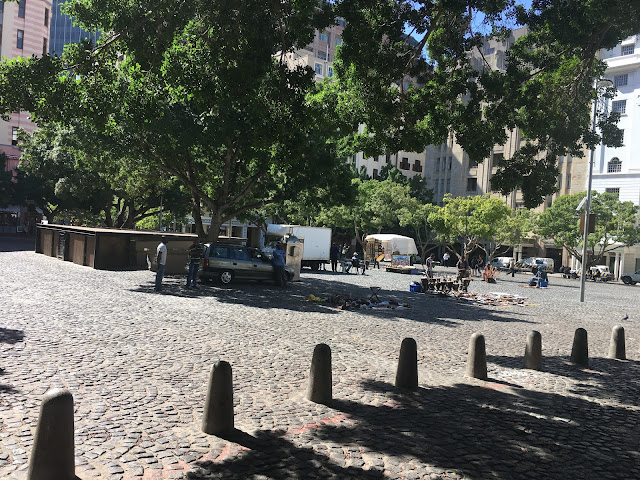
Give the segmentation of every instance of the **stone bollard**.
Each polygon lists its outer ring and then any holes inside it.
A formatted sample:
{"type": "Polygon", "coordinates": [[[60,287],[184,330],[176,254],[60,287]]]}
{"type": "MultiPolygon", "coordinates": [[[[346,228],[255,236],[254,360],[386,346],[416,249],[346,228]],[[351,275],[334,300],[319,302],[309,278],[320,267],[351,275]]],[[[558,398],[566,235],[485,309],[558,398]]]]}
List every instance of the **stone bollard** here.
{"type": "Polygon", "coordinates": [[[33,445],[28,472],[27,480],[75,480],[74,427],[74,415],[73,396],[68,390],[56,388],[46,392],[42,403],[33,445]]]}
{"type": "Polygon", "coordinates": [[[234,427],[233,391],[232,378],[232,370],[230,364],[225,361],[218,361],[212,367],[210,371],[209,382],[202,423],[202,431],[208,434],[215,435],[223,435],[233,433],[234,427]]]}
{"type": "Polygon", "coordinates": [[[527,339],[524,358],[524,369],[542,370],[542,353],[541,336],[540,332],[534,330],[529,332],[527,339]]]}
{"type": "Polygon", "coordinates": [[[618,325],[613,327],[612,334],[609,349],[609,358],[624,360],[626,360],[625,335],[623,326],[618,325]]]}
{"type": "Polygon", "coordinates": [[[406,338],[402,341],[395,382],[395,386],[401,388],[413,390],[418,388],[417,348],[416,341],[412,338],[406,338]]]}
{"type": "Polygon", "coordinates": [[[570,360],[572,362],[583,366],[588,367],[589,362],[588,355],[588,347],[587,334],[586,330],[582,328],[578,328],[575,332],[572,349],[570,360]]]}
{"type": "Polygon", "coordinates": [[[307,395],[307,399],[313,402],[327,405],[332,399],[332,382],[331,359],[331,350],[329,346],[325,344],[317,344],[314,350],[311,365],[307,395]]]}
{"type": "Polygon", "coordinates": [[[469,346],[468,358],[466,370],[466,374],[471,377],[483,380],[488,379],[487,372],[485,342],[484,336],[478,333],[472,335],[469,346]]]}

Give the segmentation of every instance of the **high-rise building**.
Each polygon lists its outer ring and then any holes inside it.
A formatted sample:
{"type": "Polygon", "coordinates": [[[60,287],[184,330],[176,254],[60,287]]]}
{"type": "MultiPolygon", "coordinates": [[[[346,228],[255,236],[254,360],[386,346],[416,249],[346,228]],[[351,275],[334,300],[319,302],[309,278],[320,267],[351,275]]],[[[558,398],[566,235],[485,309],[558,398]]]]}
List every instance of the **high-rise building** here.
{"type": "Polygon", "coordinates": [[[95,42],[100,37],[100,33],[94,33],[88,32],[77,26],[73,26],[73,19],[62,12],[61,7],[68,0],[53,0],[52,7],[51,32],[49,51],[50,54],[59,56],[63,53],[65,45],[72,43],[77,43],[84,39],[91,39],[95,42]]]}
{"type": "MultiPolygon", "coordinates": [[[[0,60],[22,57],[40,56],[48,52],[51,14],[51,1],[45,0],[21,0],[17,2],[0,2],[0,60]]],[[[17,147],[17,136],[20,128],[31,132],[36,126],[30,121],[28,112],[16,112],[11,114],[8,122],[0,119],[0,152],[5,153],[8,159],[6,170],[15,170],[19,162],[20,151],[17,147]]],[[[16,231],[21,230],[30,223],[25,207],[10,207],[0,210],[0,231],[16,231]]]]}

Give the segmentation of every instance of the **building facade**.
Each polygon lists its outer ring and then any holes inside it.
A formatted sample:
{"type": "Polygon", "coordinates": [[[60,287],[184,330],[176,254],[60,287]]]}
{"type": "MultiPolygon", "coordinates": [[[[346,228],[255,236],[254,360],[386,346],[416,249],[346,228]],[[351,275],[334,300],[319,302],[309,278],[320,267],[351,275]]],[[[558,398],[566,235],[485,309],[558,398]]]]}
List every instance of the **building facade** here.
{"type": "Polygon", "coordinates": [[[92,33],[88,32],[77,26],[73,26],[73,19],[62,12],[61,8],[68,0],[53,0],[52,5],[52,11],[49,53],[52,55],[61,56],[64,50],[64,46],[68,44],[76,44],[85,39],[91,39],[95,42],[99,38],[100,34],[92,33]]]}
{"type": "MultiPolygon", "coordinates": [[[[40,56],[48,52],[49,45],[52,3],[47,0],[21,0],[17,2],[0,2],[0,60],[22,57],[40,56]]],[[[35,130],[35,125],[30,121],[28,112],[15,112],[10,115],[9,122],[0,120],[0,152],[5,153],[8,159],[5,169],[12,172],[17,168],[20,157],[20,151],[17,147],[18,130],[23,129],[28,132],[35,130]]],[[[35,231],[35,223],[37,216],[28,212],[27,207],[11,206],[0,209],[0,232],[6,232],[10,233],[28,231],[35,231]]]]}

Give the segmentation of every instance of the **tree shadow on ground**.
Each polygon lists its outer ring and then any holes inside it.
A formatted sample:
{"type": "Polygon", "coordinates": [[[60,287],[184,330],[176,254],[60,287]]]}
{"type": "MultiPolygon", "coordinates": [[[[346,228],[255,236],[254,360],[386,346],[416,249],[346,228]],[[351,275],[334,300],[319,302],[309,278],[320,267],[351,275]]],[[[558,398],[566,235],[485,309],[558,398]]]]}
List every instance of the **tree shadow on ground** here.
{"type": "Polygon", "coordinates": [[[23,236],[8,236],[0,235],[0,252],[35,251],[35,237],[23,236]]]}
{"type": "Polygon", "coordinates": [[[403,478],[403,464],[422,464],[436,467],[438,472],[453,472],[475,479],[603,479],[640,478],[638,455],[640,436],[639,413],[619,406],[606,406],[586,398],[524,389],[510,389],[492,382],[421,388],[415,392],[403,392],[386,383],[366,380],[362,386],[368,391],[384,395],[387,399],[383,405],[369,405],[347,400],[335,399],[330,406],[344,412],[353,422],[353,426],[324,424],[316,432],[317,442],[335,442],[341,445],[353,445],[384,458],[394,457],[400,463],[398,475],[403,478]]]}
{"type": "MultiPolygon", "coordinates": [[[[609,402],[613,402],[634,407],[640,407],[640,362],[629,360],[619,360],[600,357],[593,357],[589,359],[589,367],[584,367],[570,362],[569,357],[557,356],[544,356],[542,360],[542,371],[558,376],[570,378],[578,382],[567,385],[567,391],[572,394],[609,402]]],[[[487,362],[513,369],[521,369],[523,364],[523,357],[495,356],[487,356],[487,362]]],[[[523,371],[535,374],[535,371],[524,370],[523,371]]]]}
{"type": "Polygon", "coordinates": [[[277,430],[269,431],[260,431],[254,436],[235,430],[232,434],[222,437],[249,449],[227,461],[215,462],[211,460],[207,460],[195,462],[196,468],[196,474],[203,474],[209,479],[242,480],[250,478],[262,478],[290,480],[304,480],[312,478],[320,478],[357,480],[365,478],[374,479],[382,479],[386,477],[378,470],[366,470],[353,466],[347,466],[343,460],[340,465],[328,457],[317,452],[313,448],[305,446],[298,447],[284,437],[286,432],[277,430]]]}

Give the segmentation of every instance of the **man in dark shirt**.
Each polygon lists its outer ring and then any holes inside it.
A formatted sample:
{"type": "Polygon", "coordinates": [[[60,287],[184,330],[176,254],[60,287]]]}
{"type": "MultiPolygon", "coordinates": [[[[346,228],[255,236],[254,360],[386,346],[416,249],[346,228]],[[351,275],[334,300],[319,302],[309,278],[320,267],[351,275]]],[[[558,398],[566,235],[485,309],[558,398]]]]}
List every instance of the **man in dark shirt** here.
{"type": "Polygon", "coordinates": [[[458,274],[458,280],[460,280],[467,277],[468,276],[467,272],[469,269],[469,264],[465,257],[461,256],[458,261],[456,266],[458,274]]]}
{"type": "Polygon", "coordinates": [[[198,243],[198,239],[194,239],[193,244],[188,248],[189,266],[188,273],[187,277],[186,288],[197,288],[196,284],[199,267],[200,262],[203,255],[203,251],[202,246],[198,243]]]}
{"type": "Polygon", "coordinates": [[[273,257],[272,262],[274,270],[274,280],[276,284],[281,287],[284,287],[286,283],[285,278],[285,269],[284,269],[286,262],[286,253],[284,250],[285,247],[284,244],[278,244],[276,248],[273,252],[273,257]]]}

